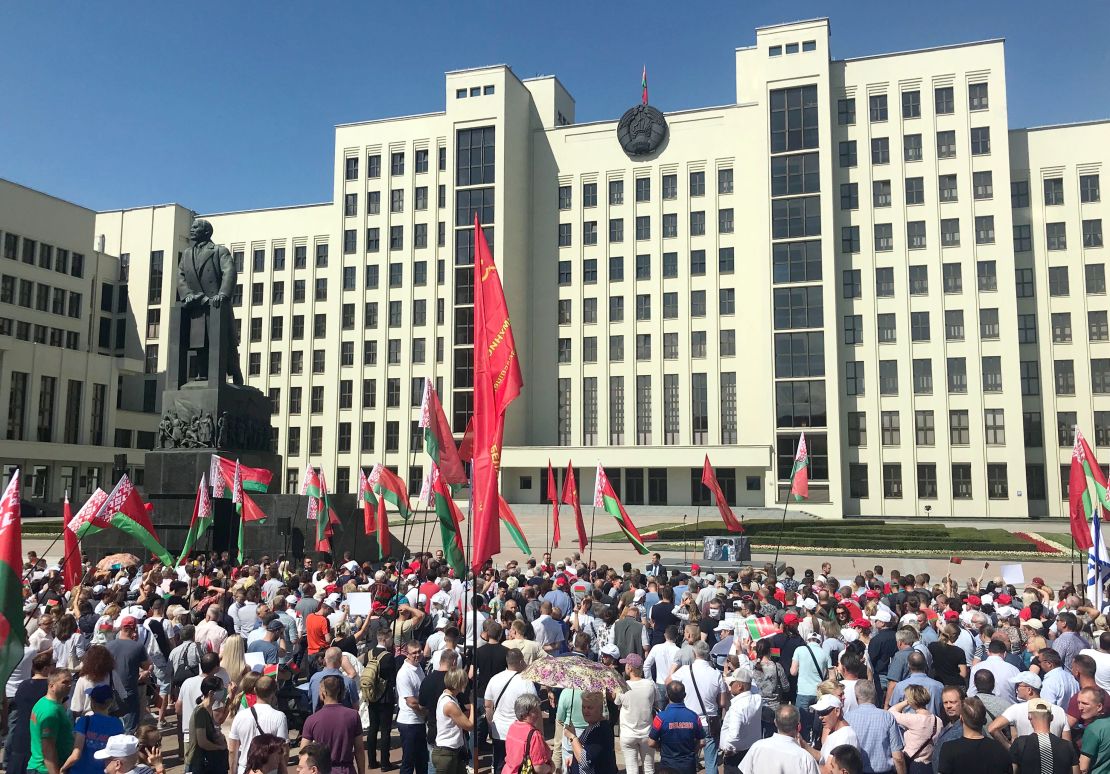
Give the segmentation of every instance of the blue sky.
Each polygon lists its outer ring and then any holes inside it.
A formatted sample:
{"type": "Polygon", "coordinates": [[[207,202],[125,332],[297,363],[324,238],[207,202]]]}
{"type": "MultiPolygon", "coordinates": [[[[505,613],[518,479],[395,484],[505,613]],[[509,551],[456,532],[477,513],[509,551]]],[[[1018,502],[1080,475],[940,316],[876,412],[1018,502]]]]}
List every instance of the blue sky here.
{"type": "Polygon", "coordinates": [[[753,44],[756,25],[830,15],[833,57],[840,58],[1005,36],[1011,127],[1110,117],[1110,54],[1104,40],[1110,25],[1110,2],[1073,2],[794,3],[720,2],[512,2],[283,2],[7,2],[0,17],[0,175],[98,210],[173,201],[206,212],[322,201],[331,197],[334,124],[443,109],[443,71],[495,63],[508,63],[520,77],[555,73],[576,98],[578,121],[615,118],[638,98],[641,67],[647,63],[652,103],[666,111],[734,101],[734,48],[753,44]]]}

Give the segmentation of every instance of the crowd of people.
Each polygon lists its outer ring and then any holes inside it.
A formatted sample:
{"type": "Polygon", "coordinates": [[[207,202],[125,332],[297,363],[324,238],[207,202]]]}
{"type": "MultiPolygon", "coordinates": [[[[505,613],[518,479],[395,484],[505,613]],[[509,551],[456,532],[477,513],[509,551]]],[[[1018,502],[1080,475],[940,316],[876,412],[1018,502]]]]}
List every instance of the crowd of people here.
{"type": "Polygon", "coordinates": [[[840,578],[826,561],[817,570],[733,565],[726,571],[664,567],[657,553],[646,567],[592,565],[577,555],[488,564],[475,577],[457,578],[437,551],[404,562],[360,563],[348,556],[295,561],[265,557],[238,567],[225,555],[200,556],[176,568],[121,567],[67,593],[57,570],[31,554],[26,569],[27,644],[6,688],[3,763],[8,773],[164,774],[168,762],[197,774],[286,774],[352,774],[400,769],[400,774],[616,774],[738,774],[1110,773],[1110,626],[1070,583],[1053,590],[1038,577],[1016,587],[1002,580],[935,578],[876,567],[840,578]],[[624,678],[596,691],[543,683],[537,661],[574,657],[610,668],[624,678]],[[163,733],[177,735],[176,754],[162,755],[163,733]]]}

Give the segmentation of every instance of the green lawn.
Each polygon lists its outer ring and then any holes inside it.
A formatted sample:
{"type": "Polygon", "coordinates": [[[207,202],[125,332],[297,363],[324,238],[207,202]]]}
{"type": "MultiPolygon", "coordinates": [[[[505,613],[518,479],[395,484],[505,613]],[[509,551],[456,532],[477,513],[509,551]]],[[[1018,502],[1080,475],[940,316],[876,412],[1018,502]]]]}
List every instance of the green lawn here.
{"type": "MultiPolygon", "coordinates": [[[[825,550],[852,550],[865,552],[902,551],[933,555],[974,557],[980,555],[989,556],[1004,552],[1036,553],[1032,544],[1003,529],[980,529],[972,527],[946,527],[942,525],[920,525],[888,524],[880,520],[855,519],[848,521],[787,521],[784,526],[781,521],[770,519],[745,520],[746,533],[753,547],[774,547],[782,534],[782,545],[806,548],[818,552],[825,550]]],[[[700,541],[701,537],[726,534],[722,523],[715,520],[708,524],[703,520],[697,530],[691,525],[684,531],[681,524],[657,523],[639,527],[642,534],[658,533],[658,538],[648,538],[645,542],[659,547],[681,545],[683,541],[700,541]]],[[[597,536],[597,542],[622,542],[626,539],[619,531],[597,536]]],[[[1071,544],[1054,534],[1051,538],[1065,545],[1071,544]]]]}

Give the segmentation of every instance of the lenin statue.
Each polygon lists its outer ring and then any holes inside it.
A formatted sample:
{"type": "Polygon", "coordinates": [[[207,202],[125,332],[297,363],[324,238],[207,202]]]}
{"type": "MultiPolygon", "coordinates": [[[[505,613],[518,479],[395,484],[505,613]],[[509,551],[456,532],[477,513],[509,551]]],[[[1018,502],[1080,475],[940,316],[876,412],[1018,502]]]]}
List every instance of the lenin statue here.
{"type": "Polygon", "coordinates": [[[188,378],[219,384],[229,375],[236,386],[244,384],[238,357],[232,302],[237,276],[234,258],[224,245],[216,245],[211,240],[213,228],[207,220],[195,219],[189,231],[190,247],[183,252],[179,265],[178,295],[181,305],[180,345],[188,365],[188,378]],[[213,370],[216,375],[210,379],[213,370]]]}

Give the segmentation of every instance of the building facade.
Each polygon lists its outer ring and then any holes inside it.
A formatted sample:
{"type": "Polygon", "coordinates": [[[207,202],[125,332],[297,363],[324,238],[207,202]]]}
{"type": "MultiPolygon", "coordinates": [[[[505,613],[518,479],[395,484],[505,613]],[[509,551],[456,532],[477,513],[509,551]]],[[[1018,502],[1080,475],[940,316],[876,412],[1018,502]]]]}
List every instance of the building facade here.
{"type": "Polygon", "coordinates": [[[126,273],[117,256],[107,254],[95,238],[95,212],[0,179],[0,415],[5,419],[0,449],[0,468],[5,486],[14,468],[22,469],[22,499],[51,514],[61,515],[60,503],[67,492],[78,503],[98,487],[110,485],[113,471],[127,471],[140,484],[143,479],[143,455],[154,443],[156,392],[143,389],[144,353],[135,324],[126,273]]]}
{"type": "MultiPolygon", "coordinates": [[[[799,435],[806,434],[814,514],[1017,516],[1061,513],[1074,424],[1100,448],[1110,446],[1110,356],[1099,178],[1110,144],[1110,122],[1010,130],[1003,41],[994,40],[844,60],[832,59],[827,19],[759,28],[754,45],[736,50],[736,101],[729,105],[666,113],[667,137],[649,156],[628,156],[617,139],[618,121],[576,123],[573,97],[554,76],[521,80],[505,65],[447,73],[444,111],[336,126],[332,201],[306,206],[205,215],[240,262],[235,304],[244,374],[274,402],[277,451],[285,456],[287,492],[308,462],[324,466],[334,490],[349,491],[361,466],[382,462],[406,476],[415,495],[426,467],[417,424],[424,378],[434,379],[455,431],[461,435],[472,407],[472,218],[479,215],[501,271],[526,384],[507,419],[501,488],[512,503],[545,502],[548,460],[560,473],[573,461],[587,499],[599,461],[629,506],[702,504],[701,467],[707,454],[734,505],[767,506],[783,501],[799,435]]],[[[96,214],[94,232],[130,272],[126,287],[146,370],[122,388],[139,406],[159,391],[176,265],[193,213],[178,204],[96,214]]]]}

